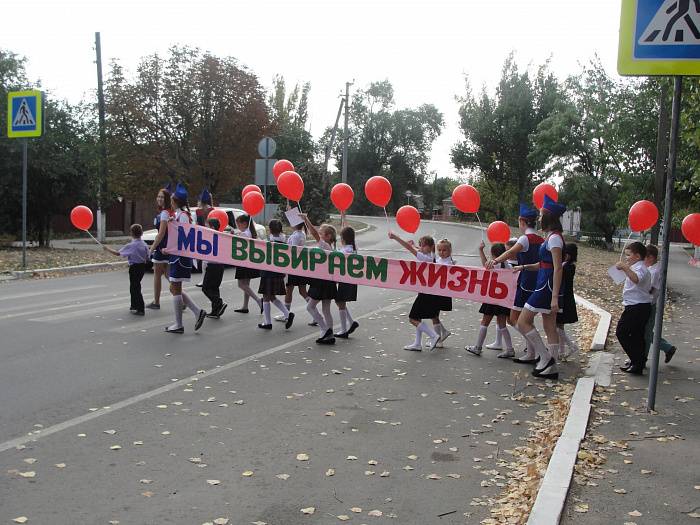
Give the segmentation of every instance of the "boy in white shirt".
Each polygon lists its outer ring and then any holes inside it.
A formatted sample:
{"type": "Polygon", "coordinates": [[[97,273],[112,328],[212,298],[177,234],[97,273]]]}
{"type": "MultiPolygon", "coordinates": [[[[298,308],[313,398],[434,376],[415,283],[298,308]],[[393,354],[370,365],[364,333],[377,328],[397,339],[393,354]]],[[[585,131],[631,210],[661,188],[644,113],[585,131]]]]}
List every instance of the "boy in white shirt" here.
{"type": "Polygon", "coordinates": [[[644,263],[646,255],[646,248],[641,242],[633,242],[625,248],[625,262],[621,261],[616,264],[616,268],[623,271],[627,276],[625,281],[622,295],[624,310],[617,324],[616,335],[630,361],[630,365],[620,367],[622,371],[636,375],[643,375],[643,371],[646,357],[646,347],[644,339],[645,328],[651,312],[651,290],[652,286],[650,273],[644,263]]]}

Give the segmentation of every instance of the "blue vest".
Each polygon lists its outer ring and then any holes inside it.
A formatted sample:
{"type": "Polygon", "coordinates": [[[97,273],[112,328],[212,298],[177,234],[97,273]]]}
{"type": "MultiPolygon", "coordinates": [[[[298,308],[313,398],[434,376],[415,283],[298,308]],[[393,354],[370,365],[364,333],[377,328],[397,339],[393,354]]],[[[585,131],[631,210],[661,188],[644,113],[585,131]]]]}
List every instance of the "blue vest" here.
{"type": "MultiPolygon", "coordinates": [[[[544,239],[540,236],[534,233],[526,234],[529,244],[528,250],[522,251],[517,254],[517,260],[519,265],[524,265],[538,263],[540,260],[541,247],[544,246],[544,239]]],[[[518,279],[518,285],[526,291],[533,291],[537,282],[537,270],[525,271],[520,272],[518,279]]]]}

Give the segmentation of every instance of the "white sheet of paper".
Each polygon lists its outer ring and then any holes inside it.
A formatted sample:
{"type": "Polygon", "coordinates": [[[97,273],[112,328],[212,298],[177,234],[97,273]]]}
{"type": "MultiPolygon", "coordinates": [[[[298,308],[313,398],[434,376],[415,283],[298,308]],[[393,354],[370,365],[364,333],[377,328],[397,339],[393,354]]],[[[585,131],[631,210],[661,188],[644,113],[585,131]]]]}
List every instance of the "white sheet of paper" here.
{"type": "Polygon", "coordinates": [[[299,215],[299,207],[295,207],[285,212],[287,219],[291,226],[294,227],[304,222],[304,221],[299,215]]]}
{"type": "Polygon", "coordinates": [[[626,278],[626,273],[621,270],[617,269],[613,264],[608,270],[608,274],[616,284],[620,284],[624,282],[626,278]]]}

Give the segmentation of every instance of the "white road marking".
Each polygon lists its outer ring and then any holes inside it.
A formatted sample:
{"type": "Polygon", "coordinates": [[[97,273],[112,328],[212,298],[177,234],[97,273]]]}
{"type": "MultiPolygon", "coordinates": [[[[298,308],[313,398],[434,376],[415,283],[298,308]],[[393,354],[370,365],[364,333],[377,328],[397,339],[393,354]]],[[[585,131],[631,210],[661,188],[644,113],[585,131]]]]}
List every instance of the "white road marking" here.
{"type": "MultiPolygon", "coordinates": [[[[217,367],[201,374],[197,374],[181,380],[167,384],[155,389],[112,404],[108,407],[76,417],[41,430],[39,433],[15,438],[0,444],[0,453],[25,444],[37,441],[43,438],[130,406],[140,402],[185,386],[189,383],[207,378],[250,362],[287,349],[304,342],[316,339],[318,334],[314,333],[310,334],[277,346],[217,367]]],[[[372,316],[401,304],[407,303],[414,298],[409,298],[358,316],[357,319],[363,319],[372,316]]]]}

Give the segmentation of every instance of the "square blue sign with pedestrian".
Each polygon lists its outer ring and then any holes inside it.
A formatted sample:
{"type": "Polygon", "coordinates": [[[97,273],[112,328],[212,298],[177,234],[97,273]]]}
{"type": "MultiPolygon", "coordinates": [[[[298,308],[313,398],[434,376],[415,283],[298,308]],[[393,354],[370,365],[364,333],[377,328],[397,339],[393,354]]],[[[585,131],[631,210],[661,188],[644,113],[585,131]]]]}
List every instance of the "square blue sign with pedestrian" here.
{"type": "Polygon", "coordinates": [[[642,59],[700,59],[700,0],[638,0],[636,19],[634,54],[635,58],[642,59]]]}
{"type": "Polygon", "coordinates": [[[8,138],[35,137],[41,136],[42,132],[42,95],[40,91],[36,90],[8,92],[8,138]]]}

